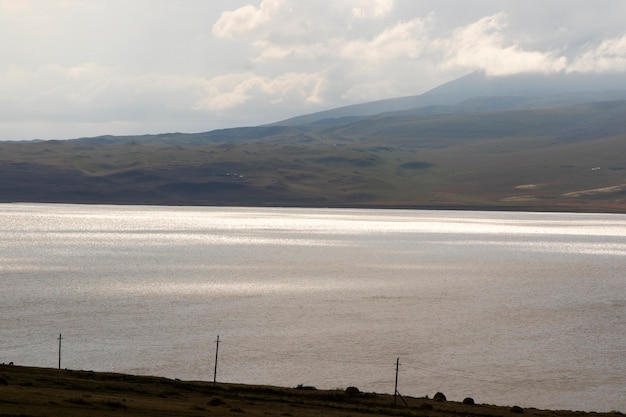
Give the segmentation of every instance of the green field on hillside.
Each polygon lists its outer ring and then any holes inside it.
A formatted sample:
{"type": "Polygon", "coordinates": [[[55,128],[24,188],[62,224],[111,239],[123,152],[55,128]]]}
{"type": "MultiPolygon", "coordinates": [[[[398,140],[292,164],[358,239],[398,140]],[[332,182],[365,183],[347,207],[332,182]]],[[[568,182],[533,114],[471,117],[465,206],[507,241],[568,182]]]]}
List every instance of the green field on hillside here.
{"type": "Polygon", "coordinates": [[[284,206],[483,208],[488,209],[626,211],[626,118],[626,102],[614,102],[556,108],[425,116],[411,116],[403,112],[339,122],[293,127],[268,127],[233,129],[195,134],[176,134],[130,137],[104,137],[64,141],[0,142],[0,201],[136,204],[284,206]]]}

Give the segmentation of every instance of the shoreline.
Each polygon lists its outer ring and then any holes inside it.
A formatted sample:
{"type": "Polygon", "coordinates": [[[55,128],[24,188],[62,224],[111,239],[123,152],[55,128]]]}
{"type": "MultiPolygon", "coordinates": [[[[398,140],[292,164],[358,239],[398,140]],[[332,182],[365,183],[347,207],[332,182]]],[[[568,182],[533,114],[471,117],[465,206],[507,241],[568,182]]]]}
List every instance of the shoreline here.
{"type": "Polygon", "coordinates": [[[19,366],[1,364],[0,369],[0,417],[19,416],[49,416],[62,415],[67,417],[124,415],[129,416],[230,416],[238,414],[257,416],[320,416],[336,417],[349,415],[353,417],[378,415],[388,416],[444,417],[455,416],[476,417],[502,417],[522,415],[540,417],[575,417],[593,416],[622,417],[623,412],[594,412],[559,410],[543,410],[535,408],[522,408],[515,405],[499,405],[483,404],[467,397],[463,402],[447,401],[445,397],[437,399],[438,394],[432,393],[432,397],[413,397],[363,392],[356,387],[333,390],[319,390],[314,387],[301,385],[292,388],[261,385],[253,385],[200,381],[186,381],[155,376],[142,376],[118,373],[19,366]]]}
{"type": "Polygon", "coordinates": [[[31,204],[93,206],[113,206],[126,207],[135,206],[173,208],[239,208],[243,209],[256,208],[299,209],[352,209],[375,210],[404,210],[427,211],[457,211],[480,212],[508,212],[541,213],[582,214],[626,214],[626,210],[620,207],[611,208],[603,207],[585,207],[557,205],[553,206],[536,206],[530,205],[526,206],[496,205],[444,205],[440,204],[426,205],[419,205],[371,204],[363,205],[357,204],[317,205],[245,204],[187,204],[183,202],[140,202],[118,201],[70,201],[62,200],[56,201],[28,200],[10,201],[0,201],[0,204],[15,205],[23,204],[27,206],[31,204]]]}

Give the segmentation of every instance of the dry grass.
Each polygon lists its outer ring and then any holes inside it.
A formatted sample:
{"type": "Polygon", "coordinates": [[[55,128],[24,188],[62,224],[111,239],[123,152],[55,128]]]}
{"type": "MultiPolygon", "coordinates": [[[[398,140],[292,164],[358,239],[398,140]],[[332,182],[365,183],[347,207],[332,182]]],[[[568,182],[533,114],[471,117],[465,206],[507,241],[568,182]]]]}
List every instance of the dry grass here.
{"type": "Polygon", "coordinates": [[[548,417],[584,416],[591,415],[618,416],[622,413],[609,413],[605,414],[501,407],[490,405],[467,405],[461,403],[420,398],[404,398],[406,404],[398,399],[395,406],[393,396],[359,392],[354,389],[329,391],[317,390],[311,387],[289,388],[227,384],[219,384],[174,380],[157,377],[12,366],[0,366],[0,417],[17,416],[63,416],[70,417],[93,416],[231,416],[235,415],[256,416],[343,416],[405,416],[438,417],[450,416],[505,417],[522,413],[527,416],[548,417]]]}
{"type": "Polygon", "coordinates": [[[626,212],[626,123],[623,118],[626,102],[611,107],[585,106],[525,111],[441,115],[434,117],[408,116],[367,118],[343,124],[278,128],[247,128],[188,135],[183,134],[38,142],[0,142],[0,202],[45,202],[130,204],[267,206],[334,207],[379,207],[626,212]]]}

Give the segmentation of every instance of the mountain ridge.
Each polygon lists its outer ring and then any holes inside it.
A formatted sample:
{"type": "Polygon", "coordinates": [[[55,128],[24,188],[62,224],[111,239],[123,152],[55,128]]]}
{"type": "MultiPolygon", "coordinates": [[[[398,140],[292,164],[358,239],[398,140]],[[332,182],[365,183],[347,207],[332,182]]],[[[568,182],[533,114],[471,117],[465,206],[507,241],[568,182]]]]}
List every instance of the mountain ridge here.
{"type": "MultiPolygon", "coordinates": [[[[565,93],[567,105],[557,96],[496,96],[474,96],[459,102],[383,112],[368,116],[348,115],[335,118],[322,118],[306,124],[278,124],[217,130],[193,134],[183,133],[119,137],[107,136],[62,141],[0,142],[0,202],[60,202],[128,204],[424,208],[514,210],[626,212],[626,99],[593,101],[607,96],[606,90],[565,93]],[[593,100],[571,104],[573,95],[579,100],[593,100]]],[[[622,97],[618,88],[609,95],[613,99],[622,97]]]]}
{"type": "Polygon", "coordinates": [[[563,73],[544,75],[539,74],[529,75],[528,74],[494,77],[490,77],[482,72],[474,72],[438,86],[421,94],[350,105],[295,117],[269,124],[271,126],[294,126],[313,123],[328,119],[370,116],[385,113],[437,106],[453,106],[472,99],[490,97],[515,97],[526,100],[526,106],[549,107],[598,101],[626,100],[626,74],[613,74],[605,75],[576,73],[568,74],[563,73]]]}

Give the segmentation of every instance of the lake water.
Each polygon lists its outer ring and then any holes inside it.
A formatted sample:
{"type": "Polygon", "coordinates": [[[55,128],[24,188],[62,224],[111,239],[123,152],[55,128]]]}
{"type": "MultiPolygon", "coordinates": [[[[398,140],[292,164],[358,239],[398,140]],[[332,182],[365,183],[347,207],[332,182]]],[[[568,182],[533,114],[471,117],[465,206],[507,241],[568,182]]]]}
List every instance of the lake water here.
{"type": "Polygon", "coordinates": [[[58,335],[62,333],[62,368],[124,372],[213,381],[216,339],[220,335],[217,381],[292,386],[302,384],[325,388],[355,387],[367,391],[393,394],[396,358],[400,359],[398,390],[404,396],[426,396],[442,390],[453,401],[470,396],[480,403],[594,411],[626,410],[626,215],[383,210],[235,208],[191,208],[25,204],[1,204],[0,209],[0,362],[49,367],[58,366],[58,335]]]}

